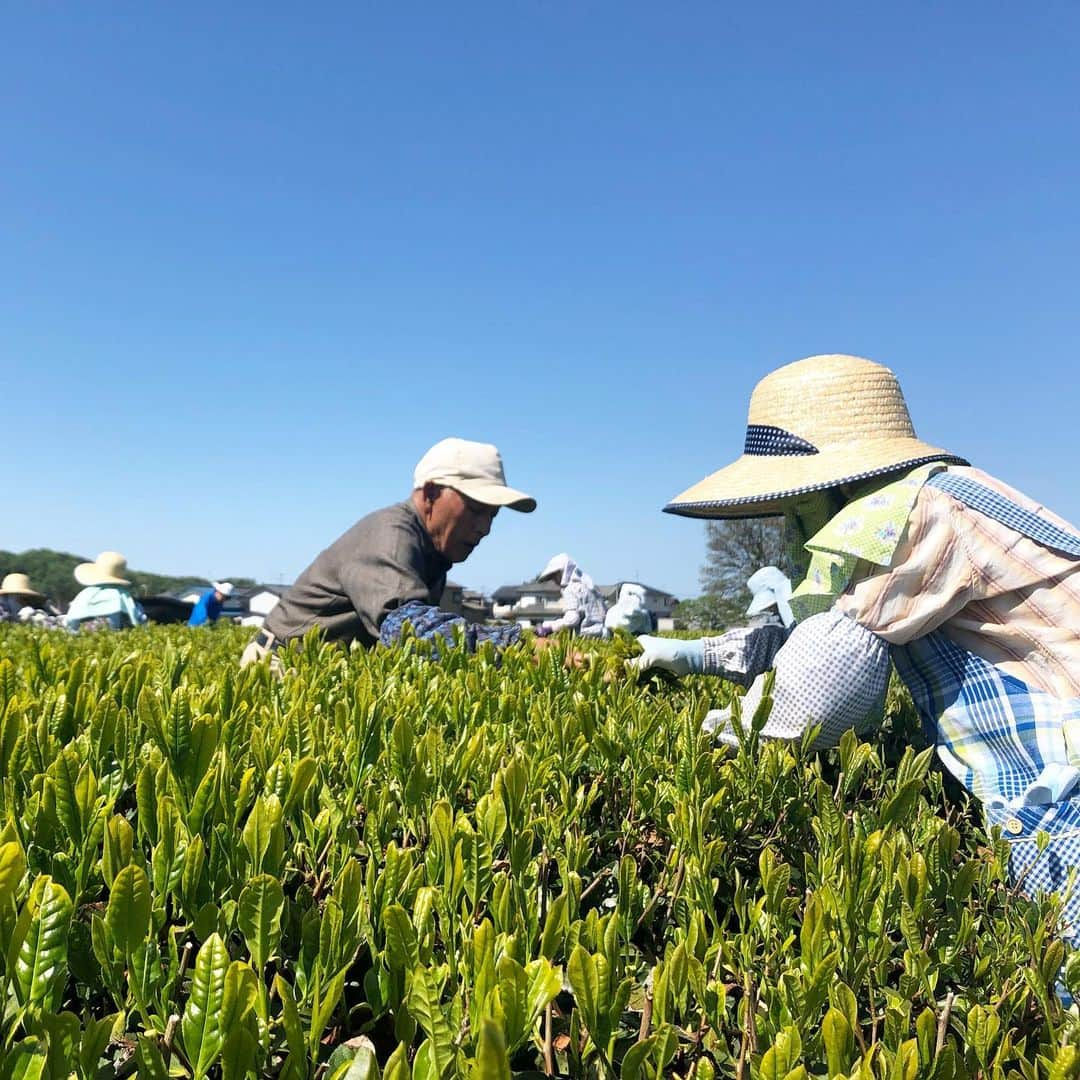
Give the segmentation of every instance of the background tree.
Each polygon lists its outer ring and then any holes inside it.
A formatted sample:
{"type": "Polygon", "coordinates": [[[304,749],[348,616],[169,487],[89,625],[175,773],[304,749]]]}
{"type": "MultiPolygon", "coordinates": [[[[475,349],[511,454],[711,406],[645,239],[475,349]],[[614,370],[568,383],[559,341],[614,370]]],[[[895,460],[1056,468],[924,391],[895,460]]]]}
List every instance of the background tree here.
{"type": "Polygon", "coordinates": [[[762,566],[775,565],[790,574],[791,569],[783,541],[783,519],[779,517],[712,520],[706,523],[706,556],[699,577],[703,595],[696,603],[698,607],[684,613],[688,621],[706,619],[719,620],[710,627],[687,625],[688,629],[718,629],[736,624],[742,619],[751,597],[745,581],[762,566]]]}
{"type": "Polygon", "coordinates": [[[725,629],[731,620],[731,606],[729,602],[715,596],[704,595],[694,598],[680,601],[675,607],[673,614],[675,628],[702,634],[725,629]]]}
{"type": "MultiPolygon", "coordinates": [[[[0,578],[11,572],[28,573],[33,587],[61,604],[67,604],[82,587],[75,580],[73,574],[76,565],[92,560],[78,555],[46,549],[32,549],[17,553],[0,550],[0,578]]],[[[189,585],[205,586],[210,583],[197,578],[168,576],[149,572],[129,570],[126,575],[132,581],[134,594],[142,596],[152,595],[189,585]]],[[[238,587],[254,586],[254,580],[244,577],[223,577],[217,580],[229,580],[238,587]]]]}

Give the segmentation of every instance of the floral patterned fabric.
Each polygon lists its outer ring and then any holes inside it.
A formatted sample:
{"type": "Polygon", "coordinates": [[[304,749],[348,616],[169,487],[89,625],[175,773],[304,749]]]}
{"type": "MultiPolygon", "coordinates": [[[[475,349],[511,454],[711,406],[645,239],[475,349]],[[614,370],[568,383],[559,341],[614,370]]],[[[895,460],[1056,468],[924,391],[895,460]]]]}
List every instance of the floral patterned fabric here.
{"type": "Polygon", "coordinates": [[[890,565],[920,491],[929,477],[943,468],[940,462],[916,468],[899,479],[884,483],[850,501],[805,542],[804,547],[810,557],[805,576],[793,593],[790,603],[797,620],[828,610],[849,585],[860,561],[884,567],[890,565]]]}

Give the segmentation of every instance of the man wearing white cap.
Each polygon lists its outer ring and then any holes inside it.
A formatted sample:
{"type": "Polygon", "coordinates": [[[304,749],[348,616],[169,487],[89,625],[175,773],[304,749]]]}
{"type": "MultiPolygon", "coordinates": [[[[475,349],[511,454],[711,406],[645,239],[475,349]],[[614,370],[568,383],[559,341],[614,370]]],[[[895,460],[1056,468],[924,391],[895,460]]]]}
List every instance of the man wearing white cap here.
{"type": "Polygon", "coordinates": [[[516,624],[499,627],[479,627],[438,608],[450,566],[464,561],[489,531],[500,507],[531,513],[537,504],[533,498],[506,485],[501,455],[493,445],[449,437],[434,445],[416,465],[411,498],[367,515],[316,557],[267,617],[264,626],[240,659],[243,666],[318,627],[326,639],[347,644],[356,641],[367,647],[396,642],[406,621],[418,636],[452,638],[454,626],[463,626],[470,646],[487,639],[501,648],[518,640],[522,629],[516,624]]]}
{"type": "Polygon", "coordinates": [[[201,594],[194,607],[188,622],[189,626],[193,627],[215,622],[220,615],[225,599],[231,596],[234,590],[231,582],[215,582],[201,594]]]}

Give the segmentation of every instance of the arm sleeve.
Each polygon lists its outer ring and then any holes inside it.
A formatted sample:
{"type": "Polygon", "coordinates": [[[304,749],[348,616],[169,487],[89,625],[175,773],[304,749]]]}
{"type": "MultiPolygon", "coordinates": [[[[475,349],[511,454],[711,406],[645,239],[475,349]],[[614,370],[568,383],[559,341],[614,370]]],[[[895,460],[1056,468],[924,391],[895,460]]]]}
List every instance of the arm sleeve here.
{"type": "Polygon", "coordinates": [[[543,625],[554,632],[566,628],[571,628],[577,626],[581,620],[581,613],[576,609],[570,609],[557,619],[549,620],[545,620],[543,625]]]}
{"type": "Polygon", "coordinates": [[[132,627],[140,625],[147,621],[147,617],[142,607],[134,597],[124,591],[120,596],[120,612],[129,620],[132,627]]]}
{"type": "Polygon", "coordinates": [[[481,641],[490,641],[499,649],[520,641],[522,630],[519,624],[512,623],[494,627],[487,627],[469,623],[462,617],[425,603],[413,600],[386,614],[380,630],[379,639],[385,647],[399,642],[405,622],[410,623],[417,637],[437,642],[440,638],[452,644],[456,627],[463,627],[468,650],[473,651],[481,641]]]}
{"type": "MultiPolygon", "coordinates": [[[[834,746],[850,727],[862,733],[879,723],[890,670],[888,644],[882,639],[833,608],[810,617],[798,625],[776,654],[771,713],[761,733],[764,738],[799,739],[809,727],[820,725],[820,731],[812,746],[815,750],[834,746]]],[[[707,714],[706,727],[717,732],[718,739],[731,745],[739,745],[730,708],[707,714]]],[[[741,723],[748,730],[764,692],[765,676],[759,676],[742,699],[741,723]]]]}
{"type": "Polygon", "coordinates": [[[718,637],[707,637],[702,639],[704,651],[704,674],[722,677],[745,687],[749,686],[755,678],[773,666],[774,658],[788,637],[789,631],[778,623],[734,629],[718,637]]]}
{"type": "Polygon", "coordinates": [[[370,636],[378,639],[384,621],[390,613],[414,600],[429,606],[438,600],[424,579],[423,556],[414,536],[404,527],[393,525],[385,534],[374,537],[369,549],[362,557],[352,559],[339,570],[339,579],[342,588],[370,636]]]}

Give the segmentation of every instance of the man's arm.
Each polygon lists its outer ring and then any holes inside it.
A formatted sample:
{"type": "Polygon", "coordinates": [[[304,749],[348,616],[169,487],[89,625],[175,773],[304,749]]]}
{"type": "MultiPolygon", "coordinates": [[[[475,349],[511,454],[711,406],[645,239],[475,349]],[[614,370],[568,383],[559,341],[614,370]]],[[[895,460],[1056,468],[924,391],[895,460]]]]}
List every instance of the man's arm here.
{"type": "Polygon", "coordinates": [[[391,523],[370,536],[361,553],[342,566],[337,573],[341,587],[370,637],[379,641],[383,622],[395,611],[413,601],[438,610],[432,602],[438,600],[425,579],[424,555],[412,533],[401,524],[391,523]]]}
{"type": "Polygon", "coordinates": [[[469,623],[462,617],[420,601],[412,600],[390,612],[383,620],[379,635],[380,642],[387,646],[397,643],[400,639],[404,624],[408,622],[419,639],[434,640],[441,638],[450,644],[454,641],[455,628],[461,627],[464,631],[467,646],[472,652],[481,641],[490,641],[498,648],[506,647],[520,640],[522,632],[520,625],[512,623],[501,626],[489,627],[469,623]]]}
{"type": "Polygon", "coordinates": [[[578,626],[581,621],[581,612],[575,608],[571,608],[563,613],[560,617],[550,620],[545,620],[542,625],[547,632],[554,633],[564,629],[570,629],[578,626]]]}

